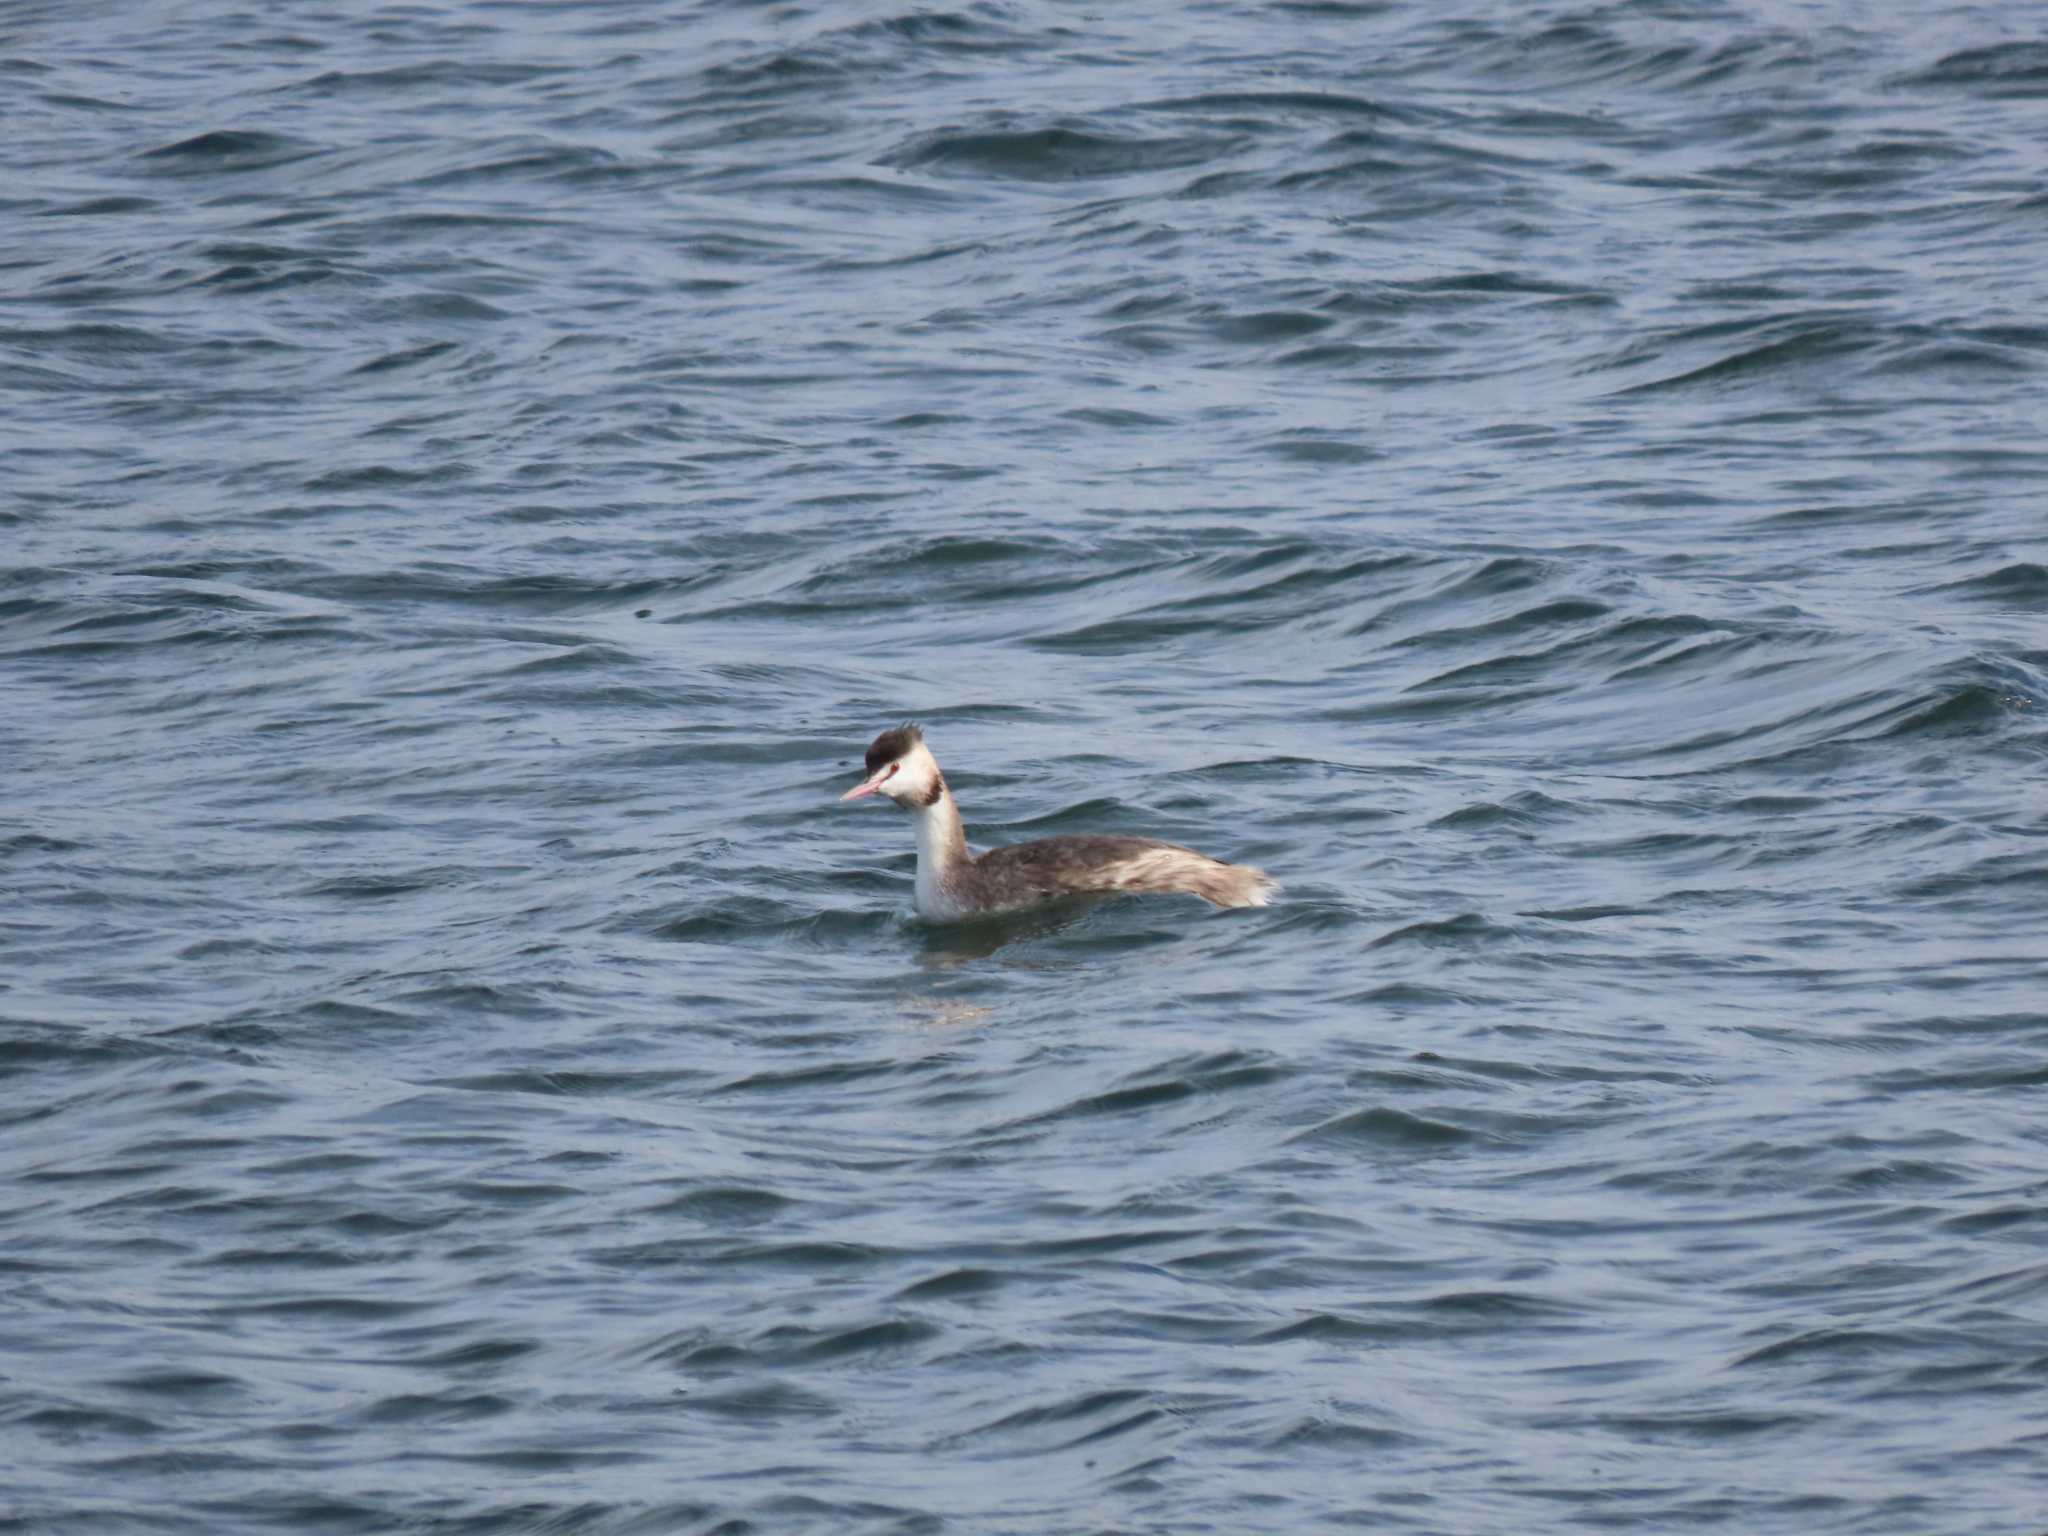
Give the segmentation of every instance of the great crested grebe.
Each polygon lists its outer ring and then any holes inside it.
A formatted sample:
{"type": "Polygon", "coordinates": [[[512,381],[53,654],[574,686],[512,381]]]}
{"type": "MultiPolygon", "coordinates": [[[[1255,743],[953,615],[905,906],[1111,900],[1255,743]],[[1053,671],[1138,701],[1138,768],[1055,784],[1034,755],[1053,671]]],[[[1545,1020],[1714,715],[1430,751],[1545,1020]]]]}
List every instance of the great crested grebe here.
{"type": "Polygon", "coordinates": [[[1266,906],[1279,884],[1258,868],[1222,862],[1176,844],[1141,837],[1084,835],[1051,837],[973,855],[968,848],[958,809],[918,725],[907,724],[878,734],[866,753],[867,779],[841,796],[842,802],[880,793],[912,813],[917,837],[915,911],[928,921],[950,921],[1022,910],[1071,897],[1125,893],[1187,893],[1220,907],[1266,906]]]}

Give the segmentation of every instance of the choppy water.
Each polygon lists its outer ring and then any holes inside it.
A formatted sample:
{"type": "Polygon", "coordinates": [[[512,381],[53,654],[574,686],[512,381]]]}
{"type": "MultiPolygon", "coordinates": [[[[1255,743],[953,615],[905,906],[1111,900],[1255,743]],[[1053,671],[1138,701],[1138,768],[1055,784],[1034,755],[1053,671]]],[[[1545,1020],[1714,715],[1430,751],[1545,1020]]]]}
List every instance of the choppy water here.
{"type": "Polygon", "coordinates": [[[718,5],[434,0],[397,6],[18,5],[0,14],[0,551],[0,1527],[39,1532],[2040,1531],[2048,1494],[2048,536],[2048,11],[1995,5],[718,5]],[[989,932],[911,923],[909,830],[893,810],[835,804],[875,729],[920,717],[982,842],[1083,829],[1160,834],[1272,868],[1289,897],[1265,912],[1135,902],[989,932]]]}

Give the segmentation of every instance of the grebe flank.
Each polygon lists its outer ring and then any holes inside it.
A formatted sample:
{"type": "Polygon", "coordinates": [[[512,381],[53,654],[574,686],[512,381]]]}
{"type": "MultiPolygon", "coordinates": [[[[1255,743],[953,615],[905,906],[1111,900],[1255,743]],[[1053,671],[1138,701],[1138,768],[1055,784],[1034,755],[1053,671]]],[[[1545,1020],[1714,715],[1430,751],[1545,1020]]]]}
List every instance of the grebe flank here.
{"type": "Polygon", "coordinates": [[[915,911],[929,921],[948,921],[1018,911],[1070,897],[1124,893],[1186,893],[1220,907],[1266,906],[1280,886],[1262,870],[1220,861],[1184,847],[1153,839],[1124,836],[1056,836],[973,855],[968,848],[958,809],[918,725],[907,724],[878,734],[866,753],[867,778],[840,797],[843,802],[881,794],[913,814],[917,843],[915,911]]]}

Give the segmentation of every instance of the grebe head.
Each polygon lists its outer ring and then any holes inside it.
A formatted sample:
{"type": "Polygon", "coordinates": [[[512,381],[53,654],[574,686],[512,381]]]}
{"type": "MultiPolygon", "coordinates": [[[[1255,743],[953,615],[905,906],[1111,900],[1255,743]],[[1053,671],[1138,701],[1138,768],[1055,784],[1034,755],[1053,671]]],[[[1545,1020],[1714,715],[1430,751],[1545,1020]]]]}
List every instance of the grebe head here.
{"type": "Polygon", "coordinates": [[[945,790],[938,764],[924,744],[920,728],[908,723],[877,735],[866,754],[867,779],[840,797],[843,802],[878,793],[909,809],[933,804],[945,790]]]}

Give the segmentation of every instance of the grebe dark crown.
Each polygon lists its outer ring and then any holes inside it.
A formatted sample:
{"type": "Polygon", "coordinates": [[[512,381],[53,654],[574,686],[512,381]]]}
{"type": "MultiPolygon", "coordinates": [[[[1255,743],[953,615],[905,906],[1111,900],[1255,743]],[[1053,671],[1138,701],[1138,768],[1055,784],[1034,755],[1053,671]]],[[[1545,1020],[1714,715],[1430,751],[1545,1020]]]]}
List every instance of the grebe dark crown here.
{"type": "Polygon", "coordinates": [[[882,766],[903,756],[923,740],[921,728],[914,723],[906,722],[900,726],[883,732],[876,737],[866,752],[865,765],[868,772],[872,773],[882,766]]]}

